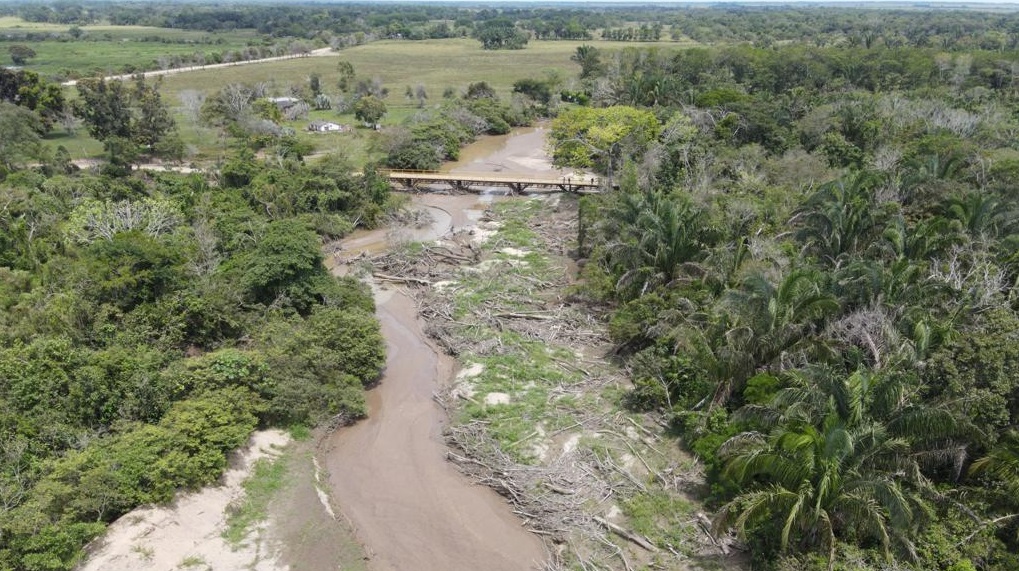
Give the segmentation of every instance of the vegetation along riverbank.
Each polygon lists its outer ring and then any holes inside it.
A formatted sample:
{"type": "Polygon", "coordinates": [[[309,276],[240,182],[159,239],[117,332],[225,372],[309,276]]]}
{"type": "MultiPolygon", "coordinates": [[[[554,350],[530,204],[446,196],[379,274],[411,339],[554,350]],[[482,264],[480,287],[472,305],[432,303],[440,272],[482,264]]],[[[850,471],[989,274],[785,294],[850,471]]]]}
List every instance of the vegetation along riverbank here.
{"type": "Polygon", "coordinates": [[[198,568],[531,569],[752,569],[766,571],[1010,571],[1019,567],[1017,484],[1017,258],[1019,12],[1009,7],[782,7],[351,5],[152,5],[60,2],[0,5],[0,156],[0,570],[198,568]],[[586,176],[606,183],[589,195],[493,198],[491,188],[392,190],[387,168],[586,176]],[[163,549],[153,518],[185,514],[203,497],[217,498],[194,554],[163,549]],[[307,53],[305,57],[191,71],[184,68],[307,53]],[[117,77],[135,70],[179,70],[160,77],[117,77]]]}

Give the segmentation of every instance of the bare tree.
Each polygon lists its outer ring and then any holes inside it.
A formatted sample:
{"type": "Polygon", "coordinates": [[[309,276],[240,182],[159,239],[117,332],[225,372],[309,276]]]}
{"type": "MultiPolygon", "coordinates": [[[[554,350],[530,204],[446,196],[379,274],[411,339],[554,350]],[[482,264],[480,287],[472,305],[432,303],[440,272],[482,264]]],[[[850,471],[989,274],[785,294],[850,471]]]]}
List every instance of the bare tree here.
{"type": "Polygon", "coordinates": [[[73,211],[68,221],[67,234],[78,243],[89,244],[99,240],[111,240],[117,233],[134,230],[139,230],[151,236],[156,236],[168,233],[178,226],[181,220],[180,212],[168,201],[150,198],[139,201],[104,202],[92,199],[85,200],[73,211]]]}
{"type": "Polygon", "coordinates": [[[1008,283],[1007,273],[995,264],[990,253],[977,242],[964,245],[955,245],[946,258],[932,261],[929,279],[944,284],[963,295],[959,298],[976,310],[987,308],[999,301],[1000,294],[1006,290],[1008,283]]]}
{"type": "Polygon", "coordinates": [[[220,92],[219,97],[227,112],[228,117],[235,120],[246,113],[254,96],[252,89],[243,84],[237,83],[232,83],[225,86],[220,92]]]}
{"type": "Polygon", "coordinates": [[[307,118],[308,114],[310,110],[310,106],[304,101],[300,101],[287,108],[283,113],[285,118],[289,121],[295,121],[295,120],[307,118]]]}
{"type": "Polygon", "coordinates": [[[190,268],[197,276],[204,276],[212,274],[223,259],[218,250],[218,241],[215,231],[206,219],[200,218],[193,223],[192,228],[198,248],[193,254],[189,263],[190,268]]]}
{"type": "Polygon", "coordinates": [[[198,123],[200,118],[201,109],[205,102],[206,96],[202,91],[188,89],[181,91],[179,96],[182,107],[188,119],[194,123],[198,123]]]}
{"type": "Polygon", "coordinates": [[[426,90],[423,84],[419,83],[414,87],[414,95],[417,100],[419,107],[424,107],[426,100],[427,102],[428,96],[426,90]]]}

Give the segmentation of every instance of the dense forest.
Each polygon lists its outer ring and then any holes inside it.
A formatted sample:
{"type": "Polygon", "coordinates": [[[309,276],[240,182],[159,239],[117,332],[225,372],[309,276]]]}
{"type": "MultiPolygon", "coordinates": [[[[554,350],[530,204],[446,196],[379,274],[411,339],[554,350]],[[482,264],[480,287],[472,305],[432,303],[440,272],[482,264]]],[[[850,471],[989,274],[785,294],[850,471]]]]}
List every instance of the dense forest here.
{"type": "Polygon", "coordinates": [[[150,151],[172,125],[153,86],[98,81],[81,85],[74,110],[107,146],[107,160],[99,172],[78,171],[60,152],[50,153],[38,143],[52,110],[65,104],[59,92],[29,72],[3,72],[8,89],[0,106],[2,168],[0,187],[0,519],[0,569],[53,570],[73,568],[82,546],[114,519],[140,504],[171,501],[176,491],[215,482],[226,465],[226,454],[242,445],[256,427],[347,423],[365,414],[363,388],[376,382],[385,358],[371,295],[360,281],[333,278],[323,265],[322,238],[342,235],[357,225],[377,225],[391,206],[388,183],[369,170],[355,177],[341,161],[313,168],[292,159],[261,161],[243,148],[215,174],[133,174],[127,157],[150,151]]]}
{"type": "Polygon", "coordinates": [[[587,261],[579,296],[611,308],[611,332],[637,386],[628,398],[632,408],[667,410],[677,436],[707,464],[717,534],[735,530],[748,544],[756,566],[762,569],[901,569],[1002,570],[1019,568],[1015,490],[1019,483],[1017,306],[1016,129],[1015,53],[877,44],[833,47],[810,45],[708,47],[680,50],[630,48],[610,54],[585,45],[576,54],[592,106],[563,111],[552,123],[553,158],[560,164],[616,171],[621,191],[583,199],[580,248],[587,261]]]}

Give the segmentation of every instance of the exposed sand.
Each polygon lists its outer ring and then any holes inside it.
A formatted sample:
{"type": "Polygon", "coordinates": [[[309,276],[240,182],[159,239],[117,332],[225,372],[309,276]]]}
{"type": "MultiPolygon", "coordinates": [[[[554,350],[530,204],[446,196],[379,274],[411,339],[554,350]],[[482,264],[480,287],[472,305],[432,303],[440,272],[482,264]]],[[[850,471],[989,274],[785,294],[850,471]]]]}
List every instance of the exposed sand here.
{"type": "Polygon", "coordinates": [[[112,524],[106,534],[90,546],[86,562],[79,567],[79,571],[175,571],[179,569],[216,570],[286,571],[288,567],[277,560],[276,550],[267,539],[264,525],[253,531],[247,540],[235,550],[220,536],[225,528],[227,506],[243,494],[242,483],[249,475],[253,465],[259,459],[277,456],[290,439],[288,434],[279,430],[268,430],[254,433],[247,447],[232,454],[230,466],[223,476],[221,485],[207,487],[199,491],[180,495],[172,505],[142,507],[131,511],[112,524]]]}

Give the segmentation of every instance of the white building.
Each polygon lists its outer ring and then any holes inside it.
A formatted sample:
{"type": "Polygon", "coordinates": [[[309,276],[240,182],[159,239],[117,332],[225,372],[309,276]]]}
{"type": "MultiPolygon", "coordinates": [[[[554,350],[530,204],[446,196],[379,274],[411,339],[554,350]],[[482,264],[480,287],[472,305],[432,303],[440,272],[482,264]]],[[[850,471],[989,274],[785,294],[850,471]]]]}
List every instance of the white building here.
{"type": "Polygon", "coordinates": [[[336,123],[325,121],[316,120],[309,123],[308,128],[309,131],[318,132],[340,132],[344,131],[344,127],[336,123]]]}

